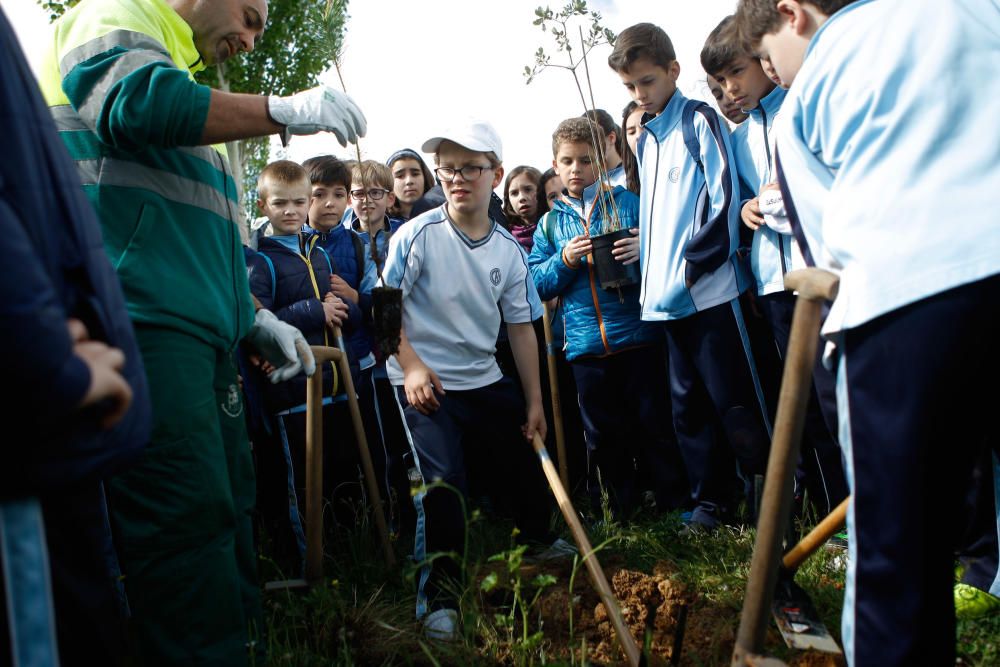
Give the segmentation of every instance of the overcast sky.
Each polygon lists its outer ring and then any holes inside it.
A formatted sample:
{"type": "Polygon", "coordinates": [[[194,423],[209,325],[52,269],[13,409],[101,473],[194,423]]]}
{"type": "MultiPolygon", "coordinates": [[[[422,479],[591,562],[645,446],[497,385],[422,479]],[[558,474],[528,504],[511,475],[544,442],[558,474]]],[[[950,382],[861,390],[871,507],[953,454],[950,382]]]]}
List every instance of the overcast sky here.
{"type": "MultiPolygon", "coordinates": [[[[544,169],[551,164],[551,133],[560,121],[584,111],[569,71],[548,68],[528,86],[523,75],[524,66],[533,64],[535,51],[541,46],[559,63],[565,54],[557,53],[553,37],[532,24],[535,9],[545,0],[478,0],[452,1],[351,0],[342,69],[348,91],[368,117],[368,135],[360,144],[363,158],[383,160],[400,147],[416,148],[455,117],[482,116],[496,126],[504,143],[504,165],[508,170],[523,163],[544,169]]],[[[698,58],[705,37],[720,20],[734,9],[737,0],[590,0],[589,7],[602,12],[604,26],[617,33],[632,24],[645,21],[660,25],[672,39],[681,65],[680,88],[687,95],[710,99],[698,58]]],[[[13,23],[32,66],[37,66],[47,27],[47,18],[34,0],[3,0],[3,9],[13,23]]],[[[607,67],[608,46],[592,50],[589,61],[594,100],[618,119],[629,98],[616,74],[607,67]]],[[[343,158],[354,154],[340,147],[332,137],[294,137],[285,156],[298,161],[329,151],[343,158]]],[[[554,10],[565,4],[565,0],[549,3],[554,10]]]]}

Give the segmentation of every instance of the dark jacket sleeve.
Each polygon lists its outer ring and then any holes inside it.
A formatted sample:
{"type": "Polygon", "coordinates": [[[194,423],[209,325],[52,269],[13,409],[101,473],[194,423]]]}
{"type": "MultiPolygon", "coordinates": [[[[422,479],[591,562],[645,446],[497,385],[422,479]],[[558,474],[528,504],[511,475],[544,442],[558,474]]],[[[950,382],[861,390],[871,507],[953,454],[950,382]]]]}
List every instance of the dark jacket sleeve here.
{"type": "Polygon", "coordinates": [[[73,353],[73,344],[67,328],[68,315],[59,299],[55,288],[25,231],[30,222],[19,220],[14,210],[4,201],[0,200],[0,224],[3,253],[7,269],[5,278],[0,281],[0,344],[7,353],[8,385],[11,389],[5,402],[11,416],[16,415],[18,421],[38,422],[63,419],[75,410],[89,387],[91,376],[86,364],[73,353]]]}

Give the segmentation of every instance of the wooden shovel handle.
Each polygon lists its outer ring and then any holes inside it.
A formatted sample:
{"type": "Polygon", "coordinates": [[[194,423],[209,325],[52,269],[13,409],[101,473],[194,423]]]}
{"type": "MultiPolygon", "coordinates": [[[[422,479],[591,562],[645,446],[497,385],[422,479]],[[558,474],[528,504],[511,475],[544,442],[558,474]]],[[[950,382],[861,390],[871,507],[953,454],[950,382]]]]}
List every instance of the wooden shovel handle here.
{"type": "Polygon", "coordinates": [[[624,621],[620,608],[600,565],[568,495],[561,483],[559,477],[542,440],[536,432],[533,438],[532,445],[541,462],[545,475],[562,513],[570,528],[572,535],[578,546],[592,583],[596,589],[606,609],[620,643],[632,667],[638,667],[641,657],[641,652],[635,640],[624,621]]]}
{"type": "Polygon", "coordinates": [[[849,495],[842,502],[791,549],[783,556],[782,567],[789,571],[796,571],[806,559],[835,534],[845,521],[847,510],[851,499],[849,495]]]}

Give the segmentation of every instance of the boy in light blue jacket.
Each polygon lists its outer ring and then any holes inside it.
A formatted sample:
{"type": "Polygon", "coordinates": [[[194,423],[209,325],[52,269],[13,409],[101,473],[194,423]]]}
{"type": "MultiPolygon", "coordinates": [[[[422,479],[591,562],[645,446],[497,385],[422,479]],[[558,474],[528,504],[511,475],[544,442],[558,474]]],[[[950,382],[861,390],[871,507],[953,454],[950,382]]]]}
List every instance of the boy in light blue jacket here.
{"type": "Polygon", "coordinates": [[[675,429],[685,461],[695,503],[690,527],[715,529],[725,508],[732,503],[730,488],[734,473],[733,454],[747,488],[755,474],[764,474],[769,440],[769,422],[738,297],[749,285],[748,274],[737,252],[739,245],[739,188],[728,132],[718,115],[704,103],[686,99],[675,86],[680,69],[669,37],[658,27],[644,22],[623,30],[608,61],[644,113],[642,136],[638,143],[641,189],[640,218],[641,304],[642,320],[665,322],[675,429]]]}
{"type": "MultiPolygon", "coordinates": [[[[997,115],[991,105],[978,104],[984,73],[1000,71],[1000,5],[994,0],[857,0],[742,0],[736,18],[752,47],[768,58],[790,88],[776,129],[777,163],[784,203],[807,260],[840,274],[839,292],[824,323],[823,334],[836,343],[838,415],[853,498],[848,512],[849,558],[842,631],[845,652],[851,665],[955,664],[955,623],[952,609],[954,531],[972,466],[984,443],[996,444],[997,375],[1000,368],[995,342],[1000,334],[1000,233],[995,201],[1000,188],[1000,145],[993,130],[997,115]]],[[[1000,593],[1000,577],[990,588],[1000,593]]]]}
{"type": "MultiPolygon", "coordinates": [[[[588,488],[595,511],[600,509],[601,486],[609,492],[615,510],[626,515],[634,509],[637,498],[635,461],[650,470],[659,509],[674,509],[685,506],[689,492],[670,418],[666,364],[661,327],[640,319],[639,288],[637,284],[612,290],[602,288],[593,257],[592,237],[622,229],[638,232],[639,199],[620,185],[613,187],[598,177],[596,141],[605,138],[602,129],[586,117],[563,120],[553,134],[553,165],[567,190],[538,224],[528,265],[541,299],[559,298],[565,323],[564,351],[574,373],[588,451],[588,488]]],[[[616,241],[614,261],[631,264],[638,260],[638,237],[634,236],[616,241]]]]}
{"type": "MultiPolygon", "coordinates": [[[[701,53],[701,63],[707,74],[749,117],[732,132],[732,144],[740,181],[745,193],[741,209],[744,231],[751,235],[750,264],[755,284],[755,302],[768,324],[781,360],[788,347],[795,296],[784,288],[784,275],[789,271],[804,268],[805,264],[785,216],[771,215],[767,203],[774,201],[782,213],[774,166],[774,135],[772,129],[787,92],[768,77],[759,59],[747,51],[739,38],[733,16],[728,16],[709,35],[701,53]],[[762,215],[761,201],[767,215],[762,215]]],[[[834,379],[817,356],[813,377],[814,384],[808,401],[800,462],[796,478],[795,499],[797,508],[801,508],[806,488],[811,502],[822,517],[832,511],[848,494],[839,445],[834,437],[837,421],[834,379]]]]}

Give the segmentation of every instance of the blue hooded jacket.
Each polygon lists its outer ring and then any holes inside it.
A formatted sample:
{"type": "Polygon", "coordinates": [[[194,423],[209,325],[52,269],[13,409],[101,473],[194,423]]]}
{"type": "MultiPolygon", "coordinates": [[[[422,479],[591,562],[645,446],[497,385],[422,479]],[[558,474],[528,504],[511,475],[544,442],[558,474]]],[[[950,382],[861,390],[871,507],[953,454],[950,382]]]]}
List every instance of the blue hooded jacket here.
{"type": "MultiPolygon", "coordinates": [[[[290,237],[265,237],[260,240],[257,252],[248,258],[248,274],[251,291],[265,308],[272,311],[281,320],[297,328],[311,345],[335,345],[332,337],[328,335],[322,299],[330,290],[331,263],[324,250],[310,242],[306,234],[290,237]],[[305,248],[309,248],[308,261],[302,253],[305,248]]],[[[271,413],[303,404],[305,400],[306,375],[301,374],[291,380],[275,385],[261,381],[266,409],[271,413]]],[[[343,326],[345,338],[352,327],[352,323],[360,321],[361,314],[357,305],[347,301],[349,308],[348,320],[343,326]]],[[[324,395],[330,395],[332,388],[332,373],[324,373],[324,395]]]]}
{"type": "Polygon", "coordinates": [[[609,192],[605,186],[600,193],[601,201],[597,200],[598,187],[596,183],[585,191],[583,201],[571,199],[564,195],[539,222],[534,235],[534,246],[527,262],[541,300],[560,298],[564,322],[564,349],[568,361],[581,356],[603,356],[663,340],[661,327],[640,320],[639,285],[622,288],[620,300],[618,290],[607,290],[600,287],[595,268],[585,257],[577,268],[570,268],[562,259],[562,250],[573,237],[586,233],[597,235],[604,227],[603,212],[613,206],[617,208],[622,229],[638,227],[639,211],[638,197],[619,185],[609,192]],[[574,204],[587,212],[587,219],[582,218],[574,204]]]}

